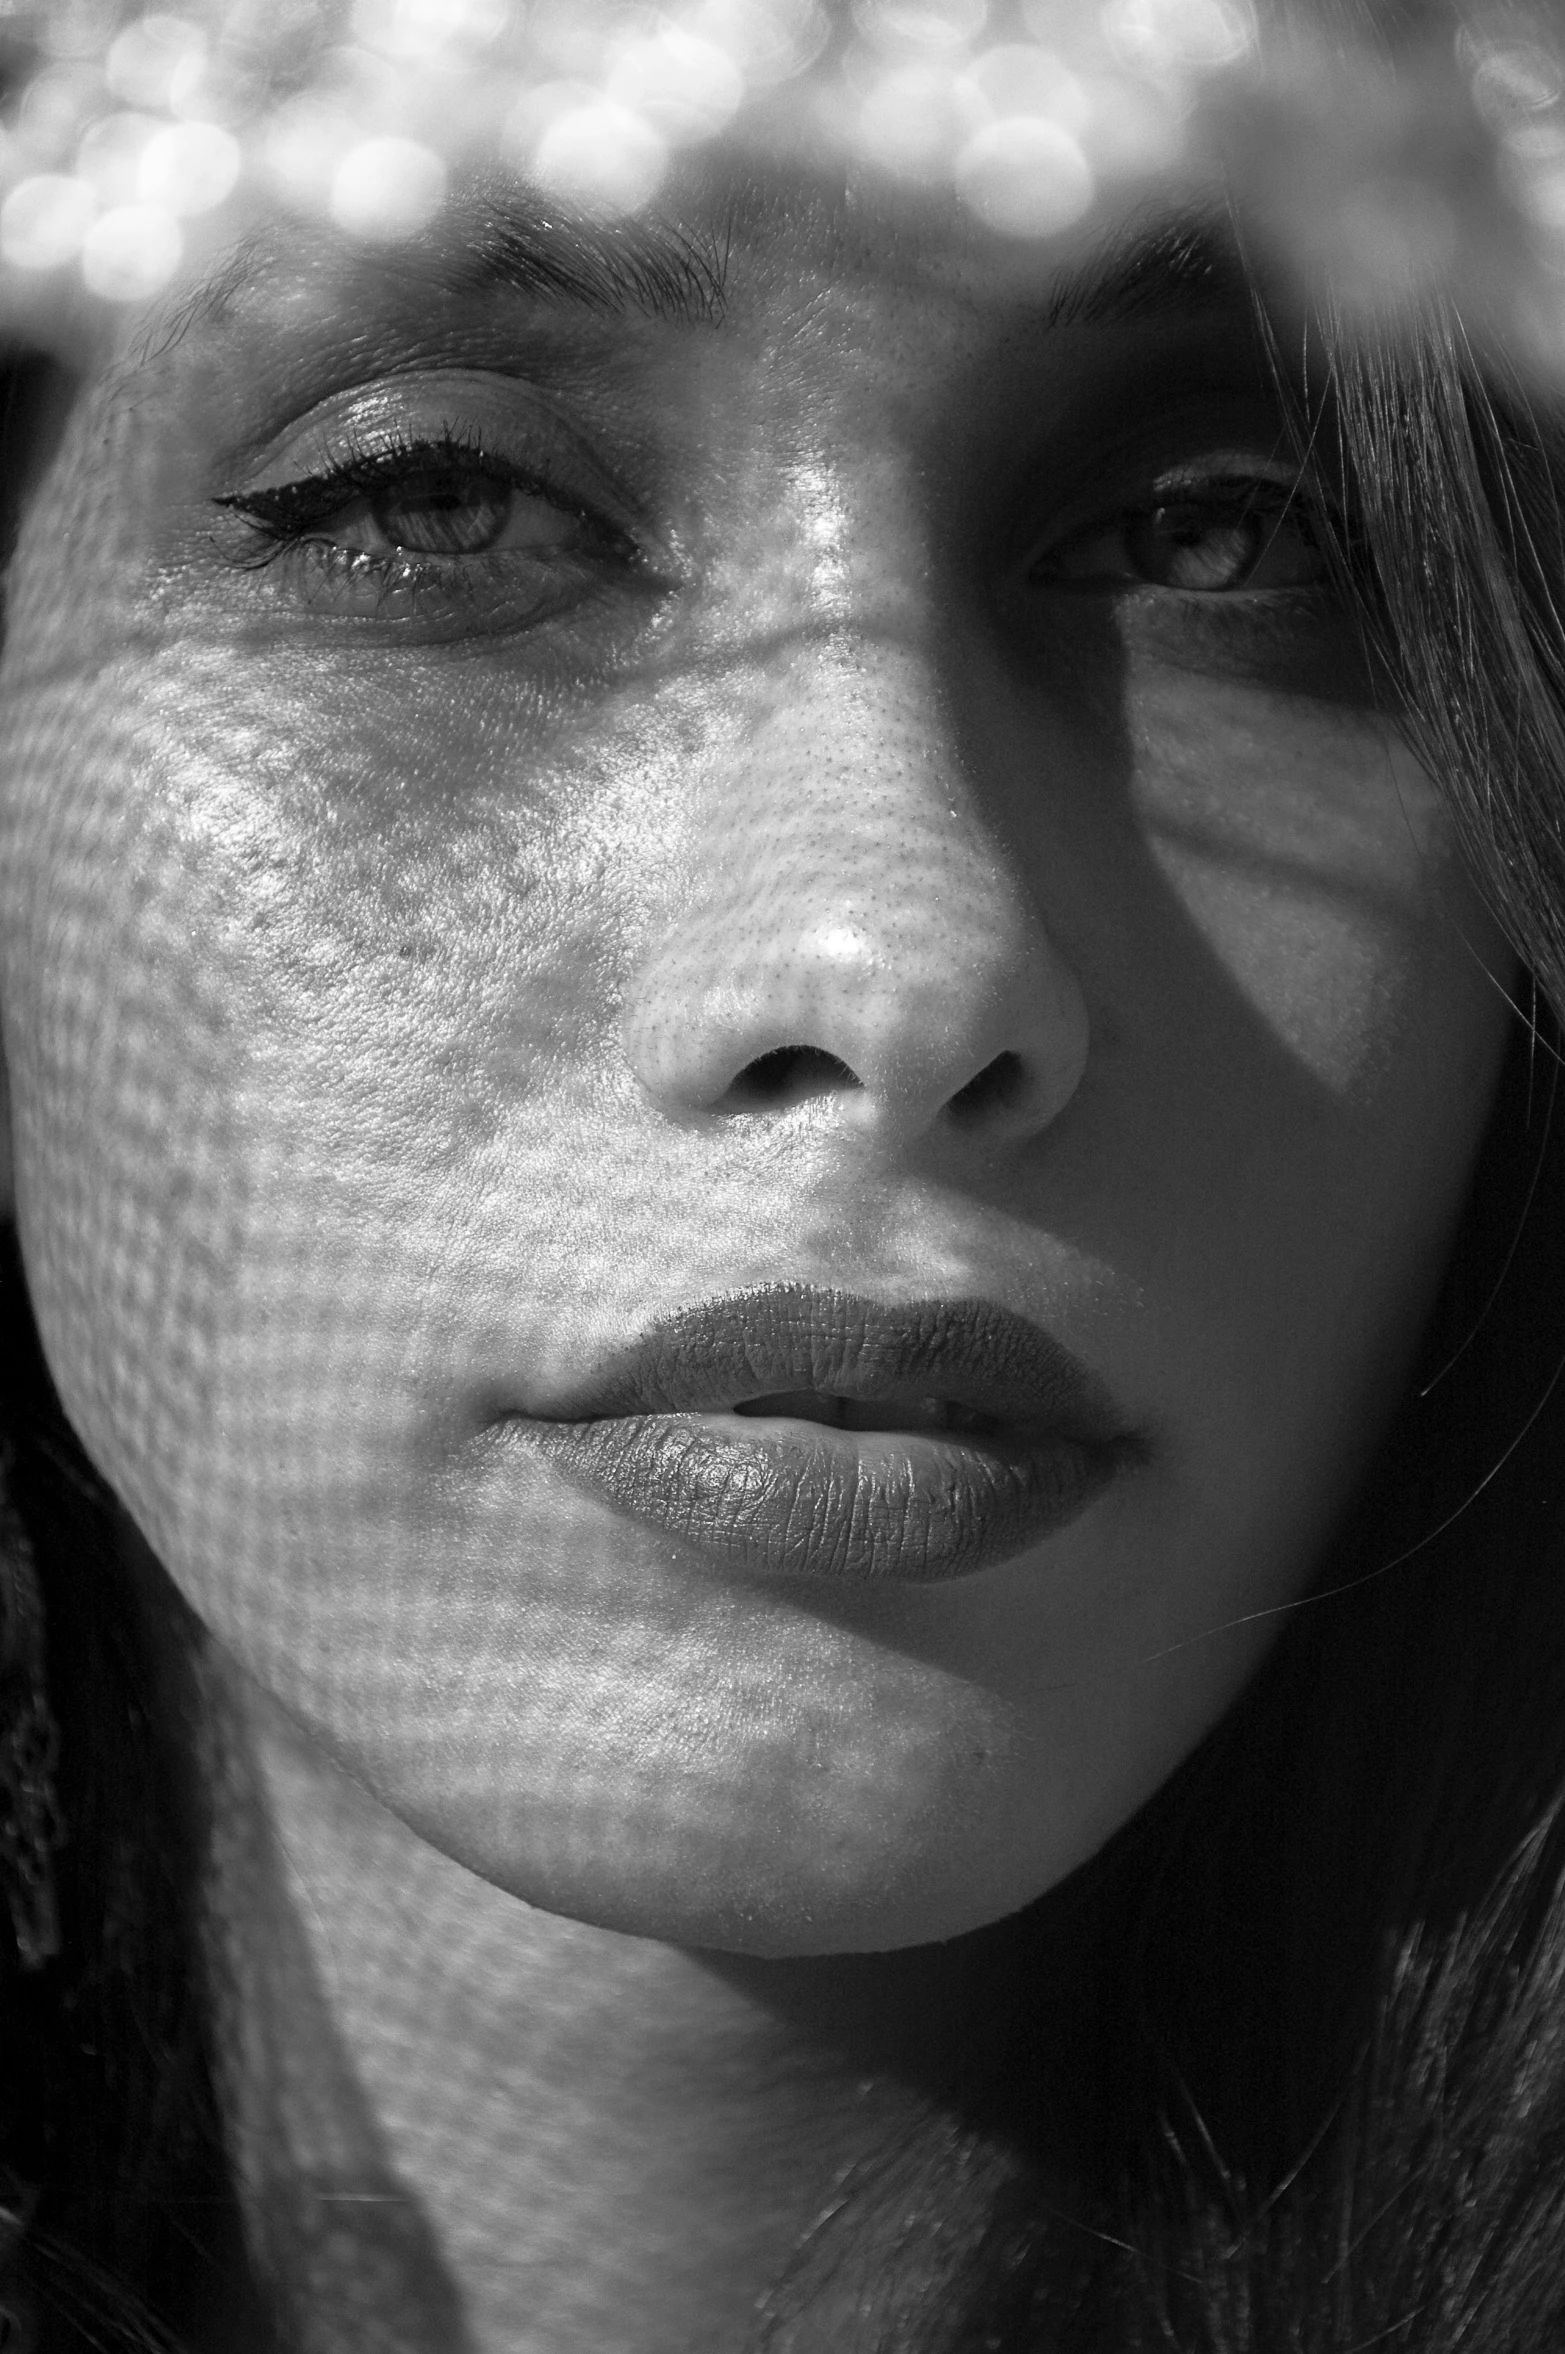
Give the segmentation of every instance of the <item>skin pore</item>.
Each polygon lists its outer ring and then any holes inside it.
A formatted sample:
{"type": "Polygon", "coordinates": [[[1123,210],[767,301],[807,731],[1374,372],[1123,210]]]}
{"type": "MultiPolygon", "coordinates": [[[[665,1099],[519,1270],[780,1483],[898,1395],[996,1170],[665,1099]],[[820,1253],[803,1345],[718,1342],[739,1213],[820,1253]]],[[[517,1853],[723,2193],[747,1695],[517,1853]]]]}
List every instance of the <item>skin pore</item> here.
{"type": "Polygon", "coordinates": [[[5,783],[0,968],[22,1246],[51,1369],[84,1443],[213,1637],[224,1751],[216,1896],[242,2182],[318,2344],[367,2306],[390,2341],[518,2354],[718,2354],[853,2161],[896,2134],[899,2044],[927,2043],[988,1950],[980,1933],[1057,1884],[1135,1812],[1224,1711],[1351,1500],[1436,1286],[1503,1048],[1511,962],[1458,861],[1440,800],[1378,715],[1318,549],[1339,484],[1298,473],[1232,280],[1202,240],[1141,213],[1023,252],[946,215],[736,169],[690,182],[682,228],[570,231],[577,291],[519,192],[474,188],[425,247],[387,259],[285,227],[161,329],[141,322],[86,390],[19,545],[0,698],[5,783]],[[736,1573],[561,1472],[527,1437],[660,1318],[785,1282],[877,1302],[990,1301],[1046,1329],[1106,1388],[1125,1439],[1112,1479],[1058,1532],[972,1574],[933,1582],[736,1573]],[[866,2022],[828,1955],[874,1954],[866,2022]]]}

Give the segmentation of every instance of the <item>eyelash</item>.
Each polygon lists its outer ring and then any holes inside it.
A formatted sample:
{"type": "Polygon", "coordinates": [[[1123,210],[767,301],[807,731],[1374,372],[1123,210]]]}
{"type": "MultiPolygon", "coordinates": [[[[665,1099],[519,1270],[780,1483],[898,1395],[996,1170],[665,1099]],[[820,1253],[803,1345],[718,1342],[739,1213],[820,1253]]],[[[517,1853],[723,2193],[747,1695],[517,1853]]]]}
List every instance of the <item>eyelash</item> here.
{"type": "MultiPolygon", "coordinates": [[[[338,613],[466,628],[482,615],[490,626],[520,626],[552,616],[591,591],[594,572],[615,565],[623,576],[641,569],[641,553],[626,534],[585,503],[470,435],[449,432],[349,447],[322,472],[265,490],[228,494],[214,503],[242,518],[253,538],[239,562],[256,571],[285,560],[307,567],[299,586],[330,602],[338,613]],[[438,479],[442,472],[541,502],[582,529],[585,544],[564,549],[543,545],[442,550],[358,547],[323,536],[322,527],[360,502],[370,506],[421,476],[438,479]]],[[[1307,592],[1330,571],[1333,548],[1354,560],[1354,535],[1339,511],[1295,481],[1267,474],[1191,474],[1157,482],[1139,501],[1075,528],[1033,561],[1029,577],[1041,587],[1097,594],[1139,586],[1202,601],[1307,592]],[[1207,519],[1206,530],[1257,522],[1269,535],[1234,579],[1179,580],[1170,565],[1161,578],[1133,552],[1136,538],[1182,508],[1207,519]],[[1317,578],[1252,583],[1289,522],[1323,564],[1317,578]],[[1072,570],[1070,559],[1117,538],[1125,555],[1120,570],[1072,570]]]]}
{"type": "Polygon", "coordinates": [[[1319,510],[1298,483],[1264,475],[1237,474],[1185,479],[1176,477],[1156,484],[1148,496],[1121,512],[1121,523],[1143,518],[1148,512],[1180,504],[1209,512],[1215,520],[1233,517],[1279,520],[1292,514],[1308,526],[1319,510]]]}
{"type": "MultiPolygon", "coordinates": [[[[1104,576],[1068,571],[1070,556],[1119,535],[1125,547],[1159,515],[1193,510],[1214,533],[1224,525],[1257,524],[1269,533],[1245,573],[1231,584],[1199,586],[1143,576],[1142,585],[1190,595],[1230,596],[1246,592],[1252,573],[1262,567],[1284,525],[1291,524],[1304,544],[1321,559],[1323,581],[1331,569],[1333,554],[1345,554],[1350,564],[1356,561],[1356,538],[1350,523],[1335,506],[1298,481],[1267,474],[1179,475],[1153,485],[1139,501],[1077,527],[1055,542],[1033,563],[1031,577],[1042,585],[1091,592],[1130,584],[1104,576]]],[[[1310,583],[1281,583],[1269,593],[1296,593],[1310,583]]]]}
{"type": "Polygon", "coordinates": [[[255,570],[289,559],[313,564],[315,586],[345,585],[423,603],[493,593],[530,571],[535,583],[574,558],[577,574],[595,562],[635,567],[641,554],[628,535],[583,501],[470,436],[448,432],[349,447],[322,472],[271,489],[223,495],[214,503],[240,517],[255,537],[245,562],[255,570]],[[437,477],[442,471],[489,481],[510,492],[539,500],[584,528],[591,544],[566,556],[548,550],[494,549],[441,553],[394,547],[384,551],[351,548],[322,536],[322,527],[357,502],[374,502],[421,473],[437,477]]]}

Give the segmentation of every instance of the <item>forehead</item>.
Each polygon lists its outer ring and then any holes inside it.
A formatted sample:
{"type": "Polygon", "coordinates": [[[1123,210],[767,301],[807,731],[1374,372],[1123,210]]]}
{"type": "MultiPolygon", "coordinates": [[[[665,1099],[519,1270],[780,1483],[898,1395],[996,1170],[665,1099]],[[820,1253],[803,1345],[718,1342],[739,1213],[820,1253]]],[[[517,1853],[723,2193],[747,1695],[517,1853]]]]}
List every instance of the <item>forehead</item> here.
{"type": "Polygon", "coordinates": [[[569,298],[594,308],[711,323],[723,317],[734,294],[772,295],[797,277],[873,282],[924,301],[936,296],[1043,310],[1054,320],[1113,309],[1117,318],[1196,301],[1234,302],[1244,283],[1218,191],[1186,192],[1178,204],[1141,198],[1097,208],[1068,237],[1006,238],[986,231],[947,197],[925,197],[844,168],[796,168],[751,156],[736,147],[704,155],[676,176],[667,200],[644,213],[606,221],[537,193],[504,171],[469,173],[432,229],[385,249],[358,245],[317,225],[279,219],[259,224],[210,270],[190,314],[215,316],[308,274],[384,298],[400,288],[415,299],[507,289],[569,298]]]}
{"type": "MultiPolygon", "coordinates": [[[[388,312],[432,292],[446,318],[494,287],[497,263],[532,262],[527,294],[620,296],[633,272],[664,316],[702,306],[725,323],[823,286],[873,290],[880,316],[922,308],[929,332],[940,315],[1047,311],[1056,272],[1116,232],[1113,211],[1150,211],[1167,199],[1157,175],[1210,173],[1213,209],[1224,202],[1205,130],[1181,146],[1169,126],[1192,107],[1194,85],[1159,94],[1118,70],[1096,0],[995,0],[956,8],[968,30],[939,69],[908,68],[881,22],[890,0],[696,0],[666,21],[628,0],[209,0],[144,22],[203,35],[194,116],[235,127],[242,179],[219,219],[187,214],[184,180],[170,177],[171,250],[200,245],[205,281],[193,303],[188,275],[148,337],[146,310],[108,323],[122,350],[147,352],[164,326],[279,315],[290,333],[315,313],[388,312]],[[784,20],[803,13],[828,27],[815,62],[790,66],[779,89],[741,77],[731,145],[665,124],[666,91],[620,103],[621,53],[683,40],[756,9],[784,20]],[[1061,238],[991,235],[954,197],[950,164],[981,112],[988,130],[1051,111],[1058,99],[1061,172],[1073,156],[1086,202],[1096,184],[1099,209],[1061,238]],[[668,165],[661,213],[608,224],[566,219],[548,155],[560,106],[573,129],[627,108],[668,165]],[[357,246],[330,223],[351,217],[341,172],[384,146],[419,149],[434,187],[448,174],[460,183],[430,233],[376,251],[372,232],[357,246]],[[887,88],[921,87],[940,156],[900,184],[867,129],[887,88]],[[550,234],[547,254],[528,232],[525,183],[469,167],[498,157],[552,185],[530,208],[550,234]],[[577,64],[562,65],[561,25],[576,26],[577,64]],[[236,239],[241,207],[258,212],[236,239]]],[[[189,91],[132,92],[111,61],[96,105],[121,108],[89,126],[133,146],[154,122],[135,106],[189,113],[189,91]]],[[[99,8],[100,44],[129,11],[108,1],[99,8]]],[[[78,173],[107,175],[111,165],[84,141],[78,173]]],[[[96,248],[81,261],[88,284],[101,291],[96,248]]],[[[966,202],[985,218],[987,201],[962,181],[966,202]]]]}
{"type": "Polygon", "coordinates": [[[656,210],[612,222],[573,212],[500,172],[468,175],[431,229],[392,247],[363,246],[322,225],[258,218],[120,352],[116,376],[187,361],[305,378],[328,354],[361,369],[455,359],[521,367],[569,344],[588,366],[676,340],[841,352],[862,341],[899,347],[911,370],[945,344],[1024,356],[1069,330],[1249,324],[1254,294],[1229,228],[1216,207],[1197,200],[1100,210],[1070,237],[1027,243],[993,238],[952,205],[856,184],[848,176],[760,166],[742,154],[716,154],[691,167],[656,210]]]}

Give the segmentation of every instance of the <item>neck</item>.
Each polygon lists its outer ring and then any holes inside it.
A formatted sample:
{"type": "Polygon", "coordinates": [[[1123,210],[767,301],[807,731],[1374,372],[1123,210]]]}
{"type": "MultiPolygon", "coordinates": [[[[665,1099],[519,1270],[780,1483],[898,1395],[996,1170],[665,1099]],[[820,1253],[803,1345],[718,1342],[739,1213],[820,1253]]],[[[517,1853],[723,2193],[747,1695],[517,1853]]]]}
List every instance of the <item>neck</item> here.
{"type": "Polygon", "coordinates": [[[471,1876],[366,1795],[260,1697],[235,1679],[216,1839],[216,1899],[229,2106],[248,2223],[269,2278],[284,2286],[286,2340],[305,2354],[366,2342],[426,2354],[733,2354],[753,2336],[767,2294],[801,2241],[912,2137],[948,2085],[989,2085],[1008,2076],[1005,1930],[901,1955],[776,1962],[692,1953],[543,1913],[471,1876]]]}

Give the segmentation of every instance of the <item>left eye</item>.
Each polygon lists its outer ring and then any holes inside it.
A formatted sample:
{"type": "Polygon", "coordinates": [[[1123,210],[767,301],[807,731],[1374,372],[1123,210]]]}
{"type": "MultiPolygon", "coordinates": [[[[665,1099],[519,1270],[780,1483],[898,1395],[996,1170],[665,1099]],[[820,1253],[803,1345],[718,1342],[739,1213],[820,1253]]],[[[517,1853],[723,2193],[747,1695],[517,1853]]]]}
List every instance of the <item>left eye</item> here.
{"type": "Polygon", "coordinates": [[[1142,585],[1199,593],[1296,588],[1318,582],[1326,572],[1326,557],[1305,505],[1280,494],[1270,496],[1170,497],[1124,513],[1111,524],[1093,526],[1048,553],[1034,566],[1032,578],[1043,583],[1090,588],[1142,585]]]}

